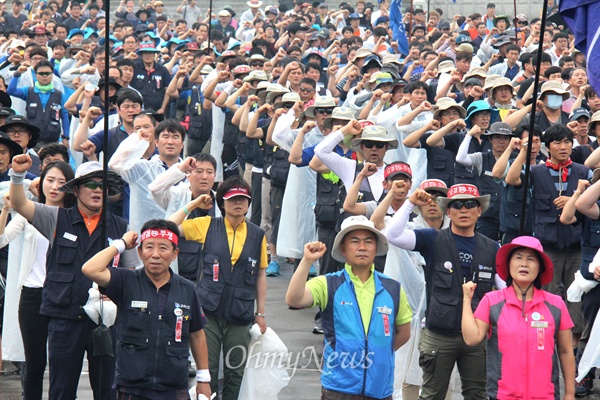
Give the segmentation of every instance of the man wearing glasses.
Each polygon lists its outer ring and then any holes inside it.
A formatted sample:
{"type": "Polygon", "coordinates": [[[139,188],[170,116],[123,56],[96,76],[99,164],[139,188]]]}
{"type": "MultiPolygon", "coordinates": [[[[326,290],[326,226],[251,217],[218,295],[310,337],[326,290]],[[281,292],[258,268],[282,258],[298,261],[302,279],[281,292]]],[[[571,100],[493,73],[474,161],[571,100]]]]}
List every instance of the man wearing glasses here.
{"type": "Polygon", "coordinates": [[[425,259],[426,296],[427,300],[426,323],[419,346],[419,364],[423,371],[423,381],[420,399],[444,399],[455,362],[458,367],[462,384],[462,394],[465,399],[485,399],[486,363],[486,341],[476,346],[467,346],[460,333],[462,312],[462,285],[469,280],[478,283],[471,307],[476,308],[481,298],[494,287],[499,288],[506,285],[496,276],[495,261],[498,243],[476,232],[475,227],[480,216],[489,207],[490,195],[480,196],[477,186],[466,184],[456,184],[449,189],[446,197],[437,197],[438,204],[451,221],[451,227],[439,230],[434,228],[411,230],[405,228],[414,207],[424,207],[434,202],[432,195],[421,189],[415,190],[394,216],[386,231],[389,242],[403,249],[418,251],[425,259]]]}
{"type": "MultiPolygon", "coordinates": [[[[34,68],[35,76],[35,84],[31,87],[23,86],[19,85],[20,75],[26,73],[28,67],[25,63],[18,68],[7,89],[7,93],[12,96],[22,99],[26,102],[25,114],[32,126],[43,127],[34,148],[38,149],[45,145],[58,142],[61,135],[61,127],[64,141],[68,147],[69,121],[69,117],[68,112],[64,105],[67,99],[62,90],[56,88],[53,82],[53,65],[45,59],[37,63],[34,68]]],[[[34,147],[25,143],[25,147],[34,147]]]]}
{"type": "MultiPolygon", "coordinates": [[[[26,199],[23,183],[26,172],[31,166],[31,158],[27,153],[13,157],[12,162],[10,193],[13,208],[30,222],[49,242],[46,277],[42,293],[41,313],[49,318],[48,332],[49,366],[53,372],[50,378],[49,399],[76,399],[84,355],[87,351],[89,367],[89,379],[96,399],[115,398],[111,391],[115,369],[114,358],[94,354],[92,334],[97,324],[91,320],[83,309],[88,297],[88,291],[93,284],[81,271],[82,265],[94,255],[108,246],[112,241],[120,238],[128,231],[127,221],[108,212],[106,218],[107,241],[102,241],[100,221],[103,195],[102,166],[97,162],[89,162],[79,165],[74,178],[58,189],[74,193],[77,198],[77,205],[71,208],[52,207],[26,199]]],[[[141,263],[135,250],[127,250],[111,262],[114,267],[133,268],[141,263]]],[[[108,195],[114,195],[122,190],[123,182],[114,172],[108,170],[108,195]]]]}

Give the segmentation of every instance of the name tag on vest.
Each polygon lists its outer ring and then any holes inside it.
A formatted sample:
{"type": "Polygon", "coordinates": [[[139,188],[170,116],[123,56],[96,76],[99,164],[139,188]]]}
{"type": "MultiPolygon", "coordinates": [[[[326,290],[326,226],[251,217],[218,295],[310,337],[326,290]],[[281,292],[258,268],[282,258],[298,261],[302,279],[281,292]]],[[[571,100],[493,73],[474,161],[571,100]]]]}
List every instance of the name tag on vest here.
{"type": "Polygon", "coordinates": [[[73,234],[66,232],[63,235],[64,238],[69,240],[73,242],[75,242],[77,240],[77,236],[73,234]]]}
{"type": "Polygon", "coordinates": [[[131,303],[131,307],[134,308],[146,309],[148,306],[148,305],[147,301],[132,301],[131,303]]]}

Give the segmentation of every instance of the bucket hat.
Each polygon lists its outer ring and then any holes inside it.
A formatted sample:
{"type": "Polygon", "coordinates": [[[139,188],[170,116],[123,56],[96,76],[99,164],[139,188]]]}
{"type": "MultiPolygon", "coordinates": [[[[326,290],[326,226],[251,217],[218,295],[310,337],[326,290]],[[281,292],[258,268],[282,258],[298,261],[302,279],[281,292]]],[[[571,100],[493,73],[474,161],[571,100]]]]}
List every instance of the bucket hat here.
{"type": "Polygon", "coordinates": [[[310,106],[306,108],[304,112],[307,117],[314,118],[315,116],[314,114],[316,109],[323,108],[335,108],[336,104],[333,97],[329,96],[320,96],[316,98],[314,103],[310,106]]]}
{"type": "MultiPolygon", "coordinates": [[[[67,182],[59,188],[60,191],[72,193],[74,187],[84,183],[94,178],[103,178],[103,169],[101,164],[95,160],[90,162],[82,163],[77,169],[75,173],[75,178],[67,182]]],[[[114,172],[109,170],[107,173],[108,189],[109,196],[117,194],[122,190],[124,182],[120,176],[114,172]]]]}
{"type": "Polygon", "coordinates": [[[348,107],[335,107],[333,111],[332,115],[324,119],[323,127],[326,129],[332,129],[334,120],[339,120],[350,121],[355,119],[354,111],[348,107]]]}
{"type": "Polygon", "coordinates": [[[454,108],[459,112],[461,118],[465,118],[466,114],[466,110],[453,99],[448,97],[443,97],[437,100],[437,104],[434,106],[435,108],[433,115],[433,119],[438,119],[441,112],[449,109],[454,108]]]}
{"type": "Polygon", "coordinates": [[[376,229],[373,222],[361,215],[362,216],[352,216],[344,220],[341,225],[341,231],[336,235],[331,252],[333,258],[337,261],[345,263],[346,261],[345,257],[342,252],[341,245],[345,236],[349,233],[356,230],[365,230],[375,233],[377,244],[376,256],[382,256],[386,254],[388,249],[388,243],[387,239],[380,231],[376,229]]]}
{"type": "Polygon", "coordinates": [[[5,119],[5,124],[0,128],[3,130],[7,130],[11,126],[15,126],[17,125],[26,127],[31,135],[31,139],[29,141],[28,147],[33,148],[37,143],[37,141],[40,135],[40,130],[37,126],[30,124],[28,119],[24,116],[20,115],[12,115],[5,119]]]}
{"type": "Polygon", "coordinates": [[[537,238],[529,236],[520,236],[513,239],[511,243],[503,245],[498,251],[496,257],[496,272],[500,278],[506,281],[510,274],[509,265],[509,257],[513,249],[522,247],[531,249],[537,252],[542,260],[543,264],[543,269],[540,265],[540,279],[542,286],[552,282],[554,270],[552,260],[544,252],[543,246],[537,238]]]}
{"type": "Polygon", "coordinates": [[[479,100],[470,104],[467,110],[467,115],[465,121],[467,128],[472,128],[472,123],[471,119],[476,113],[484,111],[489,111],[491,114],[491,118],[490,122],[494,121],[499,117],[499,112],[497,108],[491,106],[487,100],[479,100]]]}
{"type": "Polygon", "coordinates": [[[476,186],[469,184],[455,184],[449,188],[446,197],[439,197],[437,200],[442,211],[444,212],[448,206],[448,204],[455,200],[469,199],[478,201],[481,207],[483,213],[488,209],[490,201],[490,194],[480,196],[478,188],[476,186]]]}
{"type": "Polygon", "coordinates": [[[363,128],[362,132],[361,137],[353,139],[351,143],[351,149],[357,151],[361,151],[360,145],[363,141],[388,142],[388,149],[396,149],[398,146],[398,140],[391,137],[388,133],[386,129],[381,126],[375,125],[363,128]]]}

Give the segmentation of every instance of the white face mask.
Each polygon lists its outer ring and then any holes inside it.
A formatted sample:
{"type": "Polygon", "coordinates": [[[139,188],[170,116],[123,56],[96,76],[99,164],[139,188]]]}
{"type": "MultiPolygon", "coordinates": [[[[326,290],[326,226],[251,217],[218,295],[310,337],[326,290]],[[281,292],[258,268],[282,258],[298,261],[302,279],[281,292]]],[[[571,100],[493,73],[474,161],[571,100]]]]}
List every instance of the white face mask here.
{"type": "Polygon", "coordinates": [[[548,108],[555,110],[561,108],[563,100],[563,98],[561,95],[553,94],[549,94],[548,96],[547,94],[546,104],[548,108]]]}

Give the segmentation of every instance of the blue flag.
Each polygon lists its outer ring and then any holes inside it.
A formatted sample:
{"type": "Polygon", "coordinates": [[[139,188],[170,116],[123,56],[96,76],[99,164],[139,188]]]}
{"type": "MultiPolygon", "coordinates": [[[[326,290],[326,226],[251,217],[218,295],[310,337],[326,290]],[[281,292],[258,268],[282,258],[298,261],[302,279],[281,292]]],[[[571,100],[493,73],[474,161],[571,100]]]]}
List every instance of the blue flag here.
{"type": "Polygon", "coordinates": [[[404,55],[408,55],[409,48],[408,41],[405,30],[401,8],[402,4],[402,0],[393,0],[390,6],[390,27],[392,28],[393,36],[393,40],[398,43],[398,50],[404,55]]]}
{"type": "Polygon", "coordinates": [[[599,41],[600,31],[600,0],[561,0],[559,6],[560,13],[563,18],[575,36],[575,47],[579,50],[586,56],[588,80],[597,93],[600,93],[600,45],[599,41]]]}

